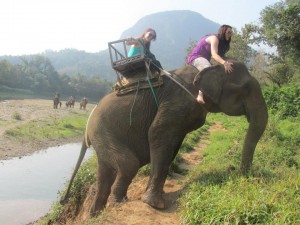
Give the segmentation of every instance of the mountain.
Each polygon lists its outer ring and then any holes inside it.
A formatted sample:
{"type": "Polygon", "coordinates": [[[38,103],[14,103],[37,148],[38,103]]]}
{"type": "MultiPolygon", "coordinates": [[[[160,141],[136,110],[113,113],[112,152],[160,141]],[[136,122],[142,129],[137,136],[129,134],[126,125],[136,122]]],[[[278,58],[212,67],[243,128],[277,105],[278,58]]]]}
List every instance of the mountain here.
{"type": "MultiPolygon", "coordinates": [[[[120,40],[129,36],[138,37],[144,32],[144,30],[150,27],[156,30],[157,36],[156,41],[151,43],[151,51],[161,63],[164,69],[171,70],[180,67],[184,65],[188,47],[191,41],[196,41],[205,35],[211,33],[216,33],[220,25],[204,17],[199,13],[187,10],[176,10],[172,11],[166,11],[148,15],[138,20],[136,24],[126,30],[120,35],[120,40]]],[[[54,67],[60,74],[75,75],[80,74],[86,76],[100,76],[101,79],[105,79],[111,81],[116,79],[116,75],[113,69],[112,70],[108,49],[95,53],[88,53],[84,51],[80,51],[75,49],[63,49],[65,50],[57,51],[47,50],[42,54],[48,58],[49,58],[54,67]]],[[[13,62],[17,60],[10,56],[5,58],[11,62],[13,62]]]]}
{"type": "Polygon", "coordinates": [[[211,33],[216,33],[220,25],[203,17],[201,14],[187,10],[176,10],[174,11],[169,11],[161,12],[149,15],[142,18],[133,26],[127,30],[123,32],[120,38],[125,38],[129,36],[138,37],[142,34],[144,30],[150,27],[156,31],[157,35],[156,41],[151,43],[151,51],[161,63],[164,69],[171,70],[182,66],[185,62],[185,58],[187,54],[187,49],[191,41],[198,40],[205,35],[211,33]]]}

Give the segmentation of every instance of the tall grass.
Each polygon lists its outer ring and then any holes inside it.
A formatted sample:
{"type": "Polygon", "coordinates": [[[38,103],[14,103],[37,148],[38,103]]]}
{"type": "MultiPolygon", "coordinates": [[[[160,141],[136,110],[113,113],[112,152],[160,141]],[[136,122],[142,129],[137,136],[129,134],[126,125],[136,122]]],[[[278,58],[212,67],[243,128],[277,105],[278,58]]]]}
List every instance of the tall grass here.
{"type": "Polygon", "coordinates": [[[227,170],[231,167],[238,168],[240,163],[243,138],[247,127],[245,119],[241,117],[229,117],[217,115],[210,115],[207,121],[213,121],[217,120],[222,121],[223,125],[227,130],[225,133],[221,132],[214,132],[209,136],[210,144],[204,153],[205,156],[197,169],[191,173],[187,188],[180,200],[180,211],[182,224],[300,224],[300,188],[299,157],[300,153],[298,148],[299,134],[290,132],[291,125],[297,131],[297,125],[295,125],[293,120],[286,119],[277,124],[275,116],[271,116],[269,124],[263,138],[258,144],[254,158],[252,170],[248,177],[242,176],[238,170],[227,170]]]}

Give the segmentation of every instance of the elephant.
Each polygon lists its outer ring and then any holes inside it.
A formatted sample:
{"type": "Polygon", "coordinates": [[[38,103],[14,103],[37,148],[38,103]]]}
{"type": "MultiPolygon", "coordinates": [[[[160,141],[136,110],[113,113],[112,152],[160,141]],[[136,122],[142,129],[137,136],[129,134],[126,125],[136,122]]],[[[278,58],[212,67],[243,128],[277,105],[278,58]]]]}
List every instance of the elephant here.
{"type": "Polygon", "coordinates": [[[73,96],[71,96],[66,103],[66,107],[69,108],[67,107],[74,108],[75,102],[75,100],[73,96]]]}
{"type": "Polygon", "coordinates": [[[66,191],[61,200],[62,205],[67,202],[71,185],[88,147],[93,146],[97,156],[97,189],[90,210],[90,216],[97,216],[105,207],[110,194],[112,203],[126,200],[128,187],[141,167],[150,163],[151,172],[145,192],[142,197],[143,202],[157,209],[164,209],[166,205],[163,196],[163,187],[165,183],[170,165],[177,154],[184,139],[188,133],[201,127],[205,122],[208,112],[216,113],[222,112],[230,116],[240,116],[245,115],[249,123],[243,146],[240,169],[246,175],[252,165],[253,157],[256,146],[264,131],[268,120],[268,110],[259,84],[255,78],[251,76],[245,65],[240,62],[234,62],[232,73],[226,74],[223,65],[214,65],[199,72],[194,66],[186,65],[162,76],[163,84],[152,88],[136,90],[123,95],[119,95],[113,92],[102,98],[91,113],[88,121],[84,139],[82,143],[80,155],[66,191]],[[204,94],[205,104],[201,105],[195,100],[200,88],[204,94]]]}
{"type": "Polygon", "coordinates": [[[88,104],[88,100],[85,96],[82,100],[81,98],[80,105],[80,109],[81,109],[85,110],[86,108],[87,102],[88,104]]]}
{"type": "Polygon", "coordinates": [[[55,96],[53,99],[53,108],[56,109],[57,109],[59,104],[60,104],[60,100],[58,96],[55,96]]]}

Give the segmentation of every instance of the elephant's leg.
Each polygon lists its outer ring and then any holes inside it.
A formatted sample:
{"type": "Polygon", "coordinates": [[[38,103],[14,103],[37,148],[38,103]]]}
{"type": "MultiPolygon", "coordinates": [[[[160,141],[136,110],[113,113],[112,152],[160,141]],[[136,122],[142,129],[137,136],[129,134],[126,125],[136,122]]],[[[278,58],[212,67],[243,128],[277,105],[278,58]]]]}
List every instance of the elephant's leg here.
{"type": "Polygon", "coordinates": [[[146,191],[141,200],[146,203],[155,208],[162,209],[166,207],[164,198],[163,197],[163,187],[165,183],[170,165],[172,161],[176,155],[185,135],[178,135],[178,133],[170,131],[164,132],[159,132],[159,130],[156,134],[149,138],[150,145],[151,163],[151,175],[147,187],[146,191]]]}
{"type": "Polygon", "coordinates": [[[116,176],[115,170],[113,168],[98,160],[97,182],[97,189],[96,194],[94,198],[94,200],[90,209],[90,214],[91,216],[95,216],[97,215],[104,209],[111,191],[111,188],[116,176]]]}
{"type": "Polygon", "coordinates": [[[139,167],[139,160],[133,155],[129,153],[127,153],[125,159],[123,154],[123,156],[118,156],[117,162],[118,166],[117,176],[112,189],[112,197],[111,199],[112,203],[120,202],[126,200],[127,200],[127,194],[128,188],[136,174],[137,174],[139,167]]]}

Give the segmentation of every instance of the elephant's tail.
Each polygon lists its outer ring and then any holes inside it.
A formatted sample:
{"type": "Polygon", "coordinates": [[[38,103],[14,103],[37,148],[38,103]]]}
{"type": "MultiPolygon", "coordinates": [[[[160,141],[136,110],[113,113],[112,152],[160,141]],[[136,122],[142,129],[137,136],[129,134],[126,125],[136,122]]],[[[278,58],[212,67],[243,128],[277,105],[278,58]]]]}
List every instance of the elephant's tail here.
{"type": "Polygon", "coordinates": [[[88,148],[83,140],[79,157],[77,161],[76,165],[71,178],[66,192],[65,193],[61,198],[60,203],[63,204],[67,203],[69,198],[70,192],[72,185],[74,179],[83,160],[87,149],[88,148]]]}
{"type": "Polygon", "coordinates": [[[84,136],[85,143],[87,147],[88,148],[89,148],[91,144],[88,137],[88,133],[87,130],[88,132],[88,127],[90,119],[93,113],[97,106],[97,104],[92,110],[89,116],[86,124],[85,137],[84,136]]]}

